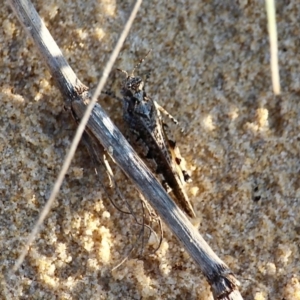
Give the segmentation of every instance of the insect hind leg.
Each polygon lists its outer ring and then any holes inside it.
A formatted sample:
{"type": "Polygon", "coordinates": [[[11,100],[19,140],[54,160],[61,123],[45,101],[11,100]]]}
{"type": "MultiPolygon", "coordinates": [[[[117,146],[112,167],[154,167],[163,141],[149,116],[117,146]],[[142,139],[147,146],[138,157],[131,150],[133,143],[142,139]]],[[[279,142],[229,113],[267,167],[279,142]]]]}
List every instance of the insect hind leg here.
{"type": "Polygon", "coordinates": [[[173,123],[177,125],[179,123],[177,119],[176,119],[166,110],[155,101],[154,102],[155,106],[159,112],[160,112],[169,118],[173,123]]]}
{"type": "Polygon", "coordinates": [[[184,158],[181,155],[180,151],[178,147],[174,141],[170,139],[168,139],[168,143],[171,149],[171,154],[174,160],[175,161],[179,171],[180,171],[182,175],[182,180],[183,178],[184,182],[188,183],[192,182],[191,176],[188,173],[186,169],[186,162],[184,158]]]}

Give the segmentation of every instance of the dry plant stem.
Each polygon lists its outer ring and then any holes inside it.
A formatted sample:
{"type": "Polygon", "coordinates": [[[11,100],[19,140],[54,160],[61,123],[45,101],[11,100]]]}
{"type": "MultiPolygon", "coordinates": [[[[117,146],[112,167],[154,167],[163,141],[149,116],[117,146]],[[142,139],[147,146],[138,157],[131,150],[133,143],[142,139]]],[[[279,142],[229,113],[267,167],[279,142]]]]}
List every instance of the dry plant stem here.
{"type": "Polygon", "coordinates": [[[276,14],[275,1],[273,0],[266,0],[266,7],[268,22],[268,28],[270,44],[270,61],[272,80],[273,90],[275,95],[279,95],[280,93],[280,78],[279,74],[278,57],[277,33],[276,22],[276,14]]]}
{"type": "MultiPolygon", "coordinates": [[[[238,290],[239,283],[231,271],[213,251],[196,230],[181,210],[173,202],[160,184],[127,142],[116,126],[112,122],[103,110],[100,105],[96,104],[87,123],[88,132],[92,132],[105,149],[113,149],[113,151],[108,151],[119,166],[133,182],[139,190],[151,204],[171,230],[182,243],[186,249],[193,258],[207,279],[211,287],[215,299],[226,299],[237,300],[242,298],[238,290]]],[[[67,104],[79,119],[83,119],[86,111],[90,109],[90,105],[87,106],[91,101],[87,88],[80,82],[64,58],[30,2],[26,1],[21,1],[9,0],[10,5],[12,6],[20,21],[35,42],[39,51],[47,63],[51,73],[64,97],[67,104]]]]}

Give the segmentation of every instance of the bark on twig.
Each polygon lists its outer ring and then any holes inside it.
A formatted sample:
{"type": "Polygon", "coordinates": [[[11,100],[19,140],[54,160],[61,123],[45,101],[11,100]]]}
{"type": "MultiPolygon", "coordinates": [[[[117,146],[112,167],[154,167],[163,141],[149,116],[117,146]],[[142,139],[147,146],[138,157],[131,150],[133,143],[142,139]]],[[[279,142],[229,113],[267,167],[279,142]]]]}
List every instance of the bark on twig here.
{"type": "MultiPolygon", "coordinates": [[[[202,237],[195,229],[188,219],[172,200],[152,173],[151,173],[104,111],[99,104],[96,104],[87,123],[88,131],[93,133],[94,137],[112,154],[113,158],[118,165],[132,181],[138,189],[151,204],[166,224],[182,243],[184,247],[193,258],[207,279],[211,287],[215,299],[226,299],[237,300],[242,298],[238,290],[239,283],[232,272],[227,266],[212,250],[202,237]]],[[[91,98],[87,88],[82,84],[64,58],[61,52],[32,5],[29,1],[21,0],[9,0],[10,4],[17,16],[19,20],[33,39],[40,53],[44,59],[64,98],[67,106],[73,111],[79,119],[82,119],[91,98]]]]}

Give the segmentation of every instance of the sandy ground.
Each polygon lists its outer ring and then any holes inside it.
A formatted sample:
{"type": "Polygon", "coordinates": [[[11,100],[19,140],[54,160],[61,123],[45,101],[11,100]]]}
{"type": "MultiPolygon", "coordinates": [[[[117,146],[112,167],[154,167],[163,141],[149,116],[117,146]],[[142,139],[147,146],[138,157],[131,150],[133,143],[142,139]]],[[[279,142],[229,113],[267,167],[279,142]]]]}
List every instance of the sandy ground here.
{"type": "MultiPolygon", "coordinates": [[[[270,56],[264,2],[230,1],[191,1],[171,1],[145,1],[115,66],[129,71],[152,48],[152,53],[139,71],[151,70],[152,75],[147,85],[147,92],[178,119],[186,133],[175,132],[178,143],[192,173],[193,182],[187,189],[197,213],[201,219],[200,232],[218,255],[229,265],[241,283],[241,293],[245,299],[300,299],[299,251],[300,217],[299,160],[299,104],[300,86],[299,67],[300,5],[294,0],[288,5],[281,1],[277,3],[278,18],[279,54],[282,95],[275,98],[272,93],[269,63],[270,56]]],[[[117,270],[111,271],[123,258],[134,239],[132,220],[119,213],[106,198],[84,147],[79,147],[55,204],[22,267],[16,275],[9,278],[8,274],[50,193],[75,129],[70,116],[63,110],[63,100],[36,49],[7,6],[0,7],[1,74],[0,104],[1,108],[0,145],[1,152],[0,201],[0,237],[1,299],[212,299],[207,282],[193,262],[167,229],[161,249],[154,255],[145,254],[143,259],[134,256],[117,270]]],[[[129,1],[71,1],[53,0],[45,2],[35,0],[34,4],[77,75],[89,87],[94,88],[127,18],[133,3],[129,1]]],[[[121,124],[121,107],[117,100],[99,99],[117,124],[121,124]]],[[[127,182],[122,185],[130,197],[133,187],[127,182]]],[[[112,81],[116,87],[120,79],[117,75],[112,81]]]]}

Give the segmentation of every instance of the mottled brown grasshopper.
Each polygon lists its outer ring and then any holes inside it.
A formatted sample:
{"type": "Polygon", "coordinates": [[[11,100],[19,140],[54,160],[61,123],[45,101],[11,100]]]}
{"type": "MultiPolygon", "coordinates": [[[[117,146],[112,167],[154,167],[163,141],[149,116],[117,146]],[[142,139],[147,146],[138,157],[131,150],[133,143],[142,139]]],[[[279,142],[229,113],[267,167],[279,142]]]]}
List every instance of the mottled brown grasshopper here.
{"type": "Polygon", "coordinates": [[[145,88],[145,83],[140,77],[134,76],[134,71],[144,60],[145,58],[139,62],[130,75],[125,70],[117,69],[126,75],[126,79],[123,81],[121,90],[123,106],[123,116],[129,128],[130,133],[134,135],[135,139],[133,145],[138,153],[146,159],[146,162],[151,169],[156,168],[156,173],[161,174],[163,178],[163,183],[167,190],[172,190],[178,204],[186,213],[189,217],[193,218],[197,217],[184,189],[184,183],[192,181],[184,166],[184,161],[181,157],[180,152],[174,141],[168,138],[167,131],[168,127],[163,121],[161,113],[166,114],[174,123],[178,123],[167,111],[146,95],[145,88]]]}

